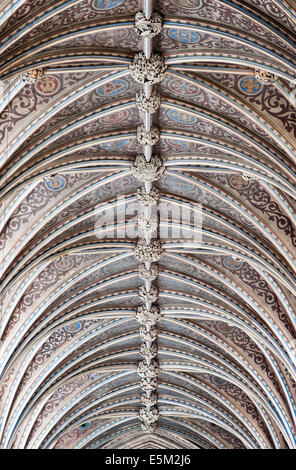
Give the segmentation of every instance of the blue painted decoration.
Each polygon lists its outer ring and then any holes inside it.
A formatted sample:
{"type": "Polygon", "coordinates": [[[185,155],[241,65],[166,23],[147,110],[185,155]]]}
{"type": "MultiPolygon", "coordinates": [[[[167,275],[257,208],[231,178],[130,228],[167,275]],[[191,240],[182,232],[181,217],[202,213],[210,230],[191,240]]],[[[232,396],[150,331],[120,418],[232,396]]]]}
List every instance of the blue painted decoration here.
{"type": "Polygon", "coordinates": [[[228,382],[227,381],[219,377],[215,376],[212,377],[212,382],[218,385],[224,385],[228,382]]]}
{"type": "Polygon", "coordinates": [[[86,422],[79,426],[80,429],[85,430],[89,428],[91,424],[90,422],[86,422]]]}
{"type": "Polygon", "coordinates": [[[47,181],[45,182],[45,186],[51,191],[58,191],[62,190],[65,186],[66,185],[66,181],[64,177],[60,175],[55,175],[50,177],[49,177],[47,181]]]}
{"type": "Polygon", "coordinates": [[[251,96],[256,95],[261,92],[262,88],[262,84],[253,76],[244,76],[239,80],[238,85],[239,88],[242,93],[246,94],[251,96]]]}
{"type": "Polygon", "coordinates": [[[76,333],[80,330],[82,326],[80,322],[74,322],[65,326],[65,330],[69,333],[76,333]]]}
{"type": "Polygon", "coordinates": [[[110,150],[117,149],[122,147],[128,143],[128,139],[123,139],[125,140],[121,140],[112,142],[103,143],[102,142],[101,147],[106,150],[110,150]]]}
{"type": "Polygon", "coordinates": [[[111,9],[121,4],[124,0],[96,0],[95,5],[96,8],[102,10],[106,10],[111,9]]]}
{"type": "Polygon", "coordinates": [[[194,116],[192,116],[187,113],[186,112],[174,109],[170,109],[168,112],[168,117],[179,123],[186,125],[190,125],[194,124],[197,120],[194,116]]]}
{"type": "Polygon", "coordinates": [[[232,271],[239,270],[243,264],[243,261],[237,260],[235,260],[232,256],[228,256],[223,259],[223,266],[232,271]]]}
{"type": "Polygon", "coordinates": [[[171,38],[183,43],[193,44],[199,42],[200,38],[200,37],[196,32],[184,29],[173,28],[168,31],[168,34],[171,38]]]}
{"type": "Polygon", "coordinates": [[[98,94],[102,96],[112,96],[117,95],[125,91],[128,87],[128,82],[122,79],[116,79],[106,84],[105,84],[98,88],[98,94]]]}

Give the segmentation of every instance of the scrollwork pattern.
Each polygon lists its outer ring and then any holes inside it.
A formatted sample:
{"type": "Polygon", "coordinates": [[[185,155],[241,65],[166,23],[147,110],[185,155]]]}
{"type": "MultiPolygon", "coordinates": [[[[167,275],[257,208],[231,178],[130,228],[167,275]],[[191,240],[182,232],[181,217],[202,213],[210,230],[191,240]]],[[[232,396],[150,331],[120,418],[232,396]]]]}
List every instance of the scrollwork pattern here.
{"type": "Polygon", "coordinates": [[[249,415],[255,420],[257,421],[258,425],[263,431],[272,443],[272,440],[269,432],[258,410],[254,404],[248,396],[242,389],[231,383],[227,381],[217,381],[215,376],[209,375],[204,375],[203,378],[210,382],[213,387],[220,391],[224,391],[229,397],[239,403],[239,404],[246,412],[249,415]]]}
{"type": "MultiPolygon", "coordinates": [[[[230,272],[236,276],[238,276],[241,282],[249,286],[262,300],[272,311],[276,313],[279,319],[285,326],[290,333],[294,336],[294,329],[289,320],[287,314],[282,311],[281,305],[275,293],[271,289],[266,281],[261,277],[259,273],[246,262],[243,262],[238,269],[227,268],[230,272]]],[[[214,256],[207,259],[212,259],[216,263],[221,266],[225,269],[226,267],[223,262],[223,258],[219,256],[214,256]]]]}
{"type": "Polygon", "coordinates": [[[249,33],[252,33],[258,37],[268,41],[271,45],[279,47],[284,51],[286,50],[293,54],[294,52],[292,46],[290,48],[288,45],[269,29],[258,23],[245,13],[237,11],[226,4],[219,3],[219,8],[217,8],[217,4],[215,0],[200,0],[199,5],[194,8],[194,4],[192,3],[189,8],[185,6],[187,2],[180,0],[166,0],[160,3],[159,13],[166,15],[171,14],[176,14],[187,17],[193,16],[196,19],[205,19],[240,29],[249,33]]]}

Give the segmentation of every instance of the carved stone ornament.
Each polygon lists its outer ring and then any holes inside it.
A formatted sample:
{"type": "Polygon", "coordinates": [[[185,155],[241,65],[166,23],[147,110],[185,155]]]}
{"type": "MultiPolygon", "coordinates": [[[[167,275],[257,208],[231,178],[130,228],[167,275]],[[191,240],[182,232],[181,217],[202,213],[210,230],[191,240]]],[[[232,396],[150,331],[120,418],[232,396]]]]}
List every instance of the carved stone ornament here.
{"type": "Polygon", "coordinates": [[[154,326],[153,325],[149,331],[148,331],[144,325],[139,328],[139,334],[142,341],[150,343],[156,340],[158,333],[158,331],[156,327],[154,326]]]}
{"type": "Polygon", "coordinates": [[[135,18],[135,25],[136,33],[142,37],[143,38],[152,38],[156,36],[156,35],[160,33],[162,26],[162,20],[161,16],[157,13],[152,14],[150,19],[146,18],[143,12],[137,12],[135,18]]]}
{"type": "Polygon", "coordinates": [[[148,245],[147,242],[143,239],[139,239],[136,246],[135,251],[135,255],[138,260],[144,262],[158,262],[162,254],[162,248],[159,240],[157,239],[153,239],[148,245]]]}
{"type": "Polygon", "coordinates": [[[147,162],[143,153],[136,156],[134,164],[131,168],[131,172],[135,178],[142,182],[150,182],[159,180],[165,171],[165,167],[163,165],[162,159],[157,155],[152,155],[150,162],[147,162]]]}
{"type": "Polygon", "coordinates": [[[139,362],[137,371],[139,376],[143,378],[151,379],[158,376],[158,375],[160,371],[158,362],[156,360],[152,360],[150,364],[148,364],[144,361],[139,362]]]}
{"type": "Polygon", "coordinates": [[[159,416],[159,412],[157,408],[155,407],[148,409],[146,407],[142,407],[139,411],[139,417],[141,421],[145,424],[150,424],[154,423],[158,420],[159,416]]]}
{"type": "Polygon", "coordinates": [[[20,77],[24,83],[28,84],[32,84],[36,82],[38,82],[36,81],[44,76],[44,73],[42,69],[34,69],[34,70],[23,73],[20,77]]]}
{"type": "Polygon", "coordinates": [[[157,264],[152,263],[148,269],[144,264],[139,265],[138,269],[138,273],[140,278],[145,281],[145,280],[152,281],[156,279],[158,275],[158,271],[159,272],[157,264]]]}
{"type": "Polygon", "coordinates": [[[146,130],[144,124],[142,124],[137,127],[137,139],[140,144],[145,145],[154,145],[158,142],[160,137],[160,133],[159,129],[156,125],[152,125],[150,130],[146,130]]]}
{"type": "Polygon", "coordinates": [[[157,395],[156,393],[152,393],[150,397],[147,397],[146,394],[142,394],[141,397],[141,401],[142,405],[149,409],[156,405],[157,405],[157,395]]]}
{"type": "Polygon", "coordinates": [[[154,89],[151,94],[150,98],[148,100],[146,97],[145,93],[143,92],[142,91],[136,94],[136,102],[138,109],[140,113],[147,113],[152,114],[156,112],[159,108],[161,104],[161,94],[155,89],[154,89]]]}
{"type": "MultiPolygon", "coordinates": [[[[158,298],[158,291],[157,287],[153,286],[151,288],[148,292],[145,286],[140,286],[139,289],[138,294],[139,292],[139,297],[145,302],[151,302],[151,303],[155,302],[158,298]]],[[[159,311],[158,307],[154,306],[153,307],[155,311],[157,310],[159,311]]],[[[151,312],[148,313],[151,314],[153,309],[151,307],[151,312]]]]}
{"type": "Polygon", "coordinates": [[[154,433],[156,429],[157,428],[156,423],[149,424],[145,423],[141,423],[141,428],[143,432],[148,433],[154,433]]]}
{"type": "Polygon", "coordinates": [[[253,182],[260,181],[260,177],[258,176],[253,175],[249,175],[245,173],[242,173],[241,175],[242,179],[249,182],[253,182]]]}
{"type": "Polygon", "coordinates": [[[146,361],[148,363],[157,356],[158,348],[157,350],[157,345],[154,343],[151,344],[150,347],[146,347],[148,346],[144,343],[142,343],[140,349],[140,354],[146,361]]]}
{"type": "Polygon", "coordinates": [[[138,218],[138,225],[139,227],[142,231],[144,233],[150,234],[156,231],[158,226],[158,220],[157,218],[147,219],[144,214],[140,214],[138,218]]]}
{"type": "Polygon", "coordinates": [[[164,78],[167,67],[165,64],[163,56],[159,53],[152,53],[150,58],[148,60],[143,52],[135,53],[133,60],[129,66],[129,70],[133,79],[137,82],[143,84],[153,84],[161,82],[164,78]]]}
{"type": "Polygon", "coordinates": [[[156,204],[159,200],[160,196],[159,191],[157,188],[153,187],[150,192],[151,193],[147,193],[145,187],[143,186],[137,189],[137,201],[145,206],[148,206],[156,204]]]}
{"type": "Polygon", "coordinates": [[[240,257],[242,256],[236,255],[232,255],[232,257],[235,261],[239,262],[243,262],[245,261],[244,258],[240,257]]]}
{"type": "MultiPolygon", "coordinates": [[[[161,314],[158,306],[154,305],[152,305],[150,310],[147,309],[145,305],[143,305],[138,307],[136,315],[136,318],[139,323],[143,325],[147,325],[151,326],[156,324],[160,319],[161,318],[161,314]]],[[[157,300],[158,293],[157,288],[156,291],[156,298],[157,300]]]]}
{"type": "Polygon", "coordinates": [[[264,70],[256,69],[255,72],[255,78],[264,85],[268,85],[273,84],[276,80],[276,76],[273,74],[264,70]]]}
{"type": "Polygon", "coordinates": [[[151,396],[152,392],[154,392],[156,389],[158,384],[157,379],[156,377],[150,378],[145,378],[147,377],[143,378],[142,378],[140,383],[141,387],[141,388],[147,395],[151,396]]]}

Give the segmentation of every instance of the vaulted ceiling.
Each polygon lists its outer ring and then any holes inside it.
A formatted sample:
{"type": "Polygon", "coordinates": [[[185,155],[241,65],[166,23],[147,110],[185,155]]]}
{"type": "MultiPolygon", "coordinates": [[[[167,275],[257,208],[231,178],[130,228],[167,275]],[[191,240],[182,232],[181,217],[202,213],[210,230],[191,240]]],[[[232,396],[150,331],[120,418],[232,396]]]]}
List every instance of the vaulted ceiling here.
{"type": "MultiPolygon", "coordinates": [[[[157,448],[162,449],[296,449],[296,200],[296,99],[296,11],[291,0],[59,0],[4,0],[0,20],[0,110],[1,346],[1,447],[7,449],[157,448]],[[158,203],[173,208],[167,220],[158,219],[159,258],[155,259],[149,229],[138,239],[146,245],[141,252],[137,237],[126,230],[139,203],[139,187],[147,198],[157,193],[158,203]],[[183,207],[202,208],[202,241],[197,245],[171,229],[179,226],[183,207]],[[147,69],[161,59],[164,72],[155,82],[139,79],[137,70],[146,61],[147,69]],[[147,315],[155,308],[160,316],[145,333],[157,335],[151,342],[141,336],[146,323],[136,316],[143,306],[147,315]],[[147,19],[158,18],[162,17],[158,35],[146,34],[147,19]],[[142,110],[136,95],[150,105],[154,94],[161,100],[152,112],[142,110]],[[154,267],[158,269],[155,278],[141,278],[139,269],[154,267]],[[104,236],[96,231],[103,218],[106,222],[104,236]],[[135,30],[136,13],[143,12],[141,25],[135,30]],[[156,157],[160,172],[152,179],[156,157]],[[110,209],[117,217],[105,218],[110,209]],[[144,161],[136,167],[139,154],[144,161]]],[[[144,219],[151,222],[150,206],[145,206],[144,219]]]]}

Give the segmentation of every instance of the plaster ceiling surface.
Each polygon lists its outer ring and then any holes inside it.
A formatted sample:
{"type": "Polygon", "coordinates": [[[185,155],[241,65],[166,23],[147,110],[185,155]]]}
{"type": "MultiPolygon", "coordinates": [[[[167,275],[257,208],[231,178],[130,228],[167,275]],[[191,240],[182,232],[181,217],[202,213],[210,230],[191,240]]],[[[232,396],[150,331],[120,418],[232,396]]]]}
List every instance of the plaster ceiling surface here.
{"type": "Polygon", "coordinates": [[[296,211],[295,194],[296,104],[296,10],[291,0],[142,0],[4,0],[0,16],[0,221],[1,273],[0,442],[3,449],[296,449],[296,211]],[[151,112],[144,109],[155,97],[157,103],[151,112]],[[141,194],[155,202],[145,206],[141,194]],[[151,274],[146,279],[141,276],[142,267],[151,274]],[[147,320],[138,320],[143,307],[147,320]],[[148,319],[157,311],[157,320],[148,319]],[[145,78],[139,78],[138,66],[145,78]]]}

